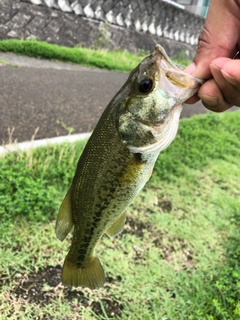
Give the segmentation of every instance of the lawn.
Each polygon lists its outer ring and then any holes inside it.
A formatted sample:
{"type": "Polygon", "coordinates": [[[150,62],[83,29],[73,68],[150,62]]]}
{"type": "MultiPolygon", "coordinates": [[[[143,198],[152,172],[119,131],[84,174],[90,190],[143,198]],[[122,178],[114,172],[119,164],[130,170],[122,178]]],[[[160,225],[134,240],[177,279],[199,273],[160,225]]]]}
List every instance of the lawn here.
{"type": "Polygon", "coordinates": [[[31,149],[26,153],[12,153],[0,159],[0,217],[1,221],[0,230],[1,237],[0,258],[0,319],[108,319],[179,320],[183,319],[200,320],[240,320],[240,172],[239,168],[240,150],[240,136],[239,131],[240,111],[221,114],[207,114],[181,120],[178,134],[174,142],[160,154],[151,179],[140,194],[129,208],[125,227],[123,233],[112,240],[104,236],[96,249],[107,274],[105,286],[97,290],[64,287],[60,282],[61,267],[70,243],[71,236],[62,243],[56,239],[54,228],[58,208],[74,173],[77,160],[84,146],[84,142],[51,146],[45,148],[31,149]]]}

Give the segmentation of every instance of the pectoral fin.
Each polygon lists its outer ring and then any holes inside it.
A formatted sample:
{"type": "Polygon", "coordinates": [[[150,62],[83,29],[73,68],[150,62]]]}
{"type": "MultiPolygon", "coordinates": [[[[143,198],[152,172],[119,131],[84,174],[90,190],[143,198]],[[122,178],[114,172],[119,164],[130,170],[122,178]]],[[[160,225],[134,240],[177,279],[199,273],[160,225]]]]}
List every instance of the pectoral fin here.
{"type": "Polygon", "coordinates": [[[71,207],[71,188],[70,188],[63,201],[60,207],[57,219],[55,230],[57,238],[62,241],[66,238],[67,235],[71,230],[73,226],[72,212],[71,207]]]}
{"type": "Polygon", "coordinates": [[[106,233],[109,237],[113,237],[120,233],[121,233],[122,229],[123,230],[126,218],[126,212],[125,212],[123,213],[119,216],[119,217],[106,232],[106,233]]]}

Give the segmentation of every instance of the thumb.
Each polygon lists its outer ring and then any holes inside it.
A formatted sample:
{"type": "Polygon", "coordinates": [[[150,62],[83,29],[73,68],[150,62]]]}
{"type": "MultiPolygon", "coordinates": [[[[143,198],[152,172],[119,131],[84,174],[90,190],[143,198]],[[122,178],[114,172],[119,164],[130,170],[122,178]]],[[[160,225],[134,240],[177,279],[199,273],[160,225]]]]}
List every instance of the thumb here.
{"type": "Polygon", "coordinates": [[[196,55],[192,63],[185,71],[192,74],[194,76],[203,79],[207,79],[211,78],[210,65],[211,61],[219,57],[228,57],[232,58],[238,49],[238,41],[240,37],[240,1],[228,0],[211,0],[205,23],[199,37],[199,41],[196,55]]]}

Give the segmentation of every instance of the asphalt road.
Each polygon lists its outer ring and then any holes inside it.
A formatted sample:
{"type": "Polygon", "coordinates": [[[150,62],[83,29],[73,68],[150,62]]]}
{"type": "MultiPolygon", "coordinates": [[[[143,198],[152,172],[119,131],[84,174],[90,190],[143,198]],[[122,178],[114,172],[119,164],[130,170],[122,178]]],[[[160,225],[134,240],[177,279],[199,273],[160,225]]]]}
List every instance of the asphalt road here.
{"type": "MultiPolygon", "coordinates": [[[[34,135],[36,139],[47,138],[69,134],[69,132],[76,133],[88,132],[93,130],[102,112],[114,95],[120,88],[126,80],[129,75],[120,73],[97,69],[93,69],[60,62],[54,62],[21,56],[13,54],[0,52],[0,144],[9,143],[9,140],[18,142],[31,140],[34,135]],[[1,64],[1,60],[9,62],[9,65],[1,64]]],[[[182,113],[182,117],[189,117],[195,114],[202,113],[207,111],[200,102],[194,105],[185,105],[184,109],[182,113]]]]}

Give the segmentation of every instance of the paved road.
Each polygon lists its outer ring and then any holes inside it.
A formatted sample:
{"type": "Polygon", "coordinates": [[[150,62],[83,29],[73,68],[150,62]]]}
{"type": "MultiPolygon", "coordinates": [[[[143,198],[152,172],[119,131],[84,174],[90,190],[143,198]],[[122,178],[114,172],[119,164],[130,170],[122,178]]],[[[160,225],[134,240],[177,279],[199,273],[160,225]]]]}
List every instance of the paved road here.
{"type": "Polygon", "coordinates": [[[0,60],[10,61],[20,67],[9,66],[11,65],[0,67],[0,110],[1,114],[0,125],[0,144],[4,142],[8,142],[9,136],[8,130],[15,128],[12,138],[13,140],[24,141],[30,140],[37,128],[39,128],[37,133],[35,139],[39,139],[52,137],[60,135],[65,135],[69,133],[68,128],[74,128],[73,133],[87,132],[92,130],[105,107],[112,97],[123,84],[127,76],[126,74],[115,73],[103,70],[85,68],[80,66],[56,62],[52,62],[30,58],[26,58],[13,55],[0,53],[0,60]]]}
{"type": "MultiPolygon", "coordinates": [[[[92,69],[60,62],[54,62],[32,58],[19,56],[14,54],[0,52],[0,60],[9,61],[11,65],[0,64],[0,144],[9,142],[9,134],[12,140],[23,141],[29,141],[37,130],[35,139],[49,138],[61,135],[67,135],[72,128],[74,133],[88,132],[93,130],[102,112],[108,103],[125,81],[128,75],[120,73],[97,69],[92,69]],[[14,129],[13,134],[9,133],[14,129]]],[[[181,117],[189,117],[194,114],[206,112],[206,109],[199,103],[195,105],[186,105],[181,117]]]]}

